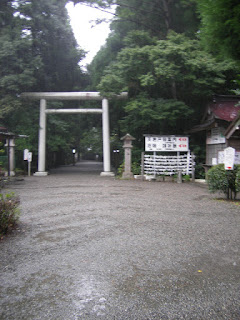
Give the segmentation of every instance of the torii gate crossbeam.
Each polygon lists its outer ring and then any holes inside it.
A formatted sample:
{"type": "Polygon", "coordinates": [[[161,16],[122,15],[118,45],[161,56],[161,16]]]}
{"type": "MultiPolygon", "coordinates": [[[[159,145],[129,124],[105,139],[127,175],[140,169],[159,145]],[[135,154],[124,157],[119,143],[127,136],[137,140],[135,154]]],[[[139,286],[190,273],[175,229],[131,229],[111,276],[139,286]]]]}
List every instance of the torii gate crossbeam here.
{"type": "MultiPolygon", "coordinates": [[[[46,132],[47,114],[54,113],[102,113],[103,138],[103,162],[104,170],[101,174],[101,176],[111,176],[115,175],[111,172],[110,149],[110,140],[109,117],[109,108],[108,99],[101,96],[99,92],[44,92],[40,93],[36,92],[30,92],[28,93],[23,93],[21,96],[24,98],[35,99],[40,100],[39,132],[38,151],[38,171],[33,175],[38,176],[45,176],[49,173],[46,172],[46,132]],[[47,109],[47,100],[102,100],[102,109],[47,109]]],[[[128,95],[125,91],[119,95],[115,96],[115,98],[120,99],[126,99],[128,95]]]]}

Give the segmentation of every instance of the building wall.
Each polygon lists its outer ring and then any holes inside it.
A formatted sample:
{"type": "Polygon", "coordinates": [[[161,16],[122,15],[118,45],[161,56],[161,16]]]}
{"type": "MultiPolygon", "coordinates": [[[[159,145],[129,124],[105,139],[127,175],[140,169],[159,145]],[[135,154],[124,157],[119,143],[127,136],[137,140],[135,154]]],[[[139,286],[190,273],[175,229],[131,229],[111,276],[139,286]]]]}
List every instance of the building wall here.
{"type": "Polygon", "coordinates": [[[229,139],[228,142],[228,146],[232,147],[233,148],[237,151],[240,151],[240,139],[236,139],[232,138],[234,139],[229,139]]]}

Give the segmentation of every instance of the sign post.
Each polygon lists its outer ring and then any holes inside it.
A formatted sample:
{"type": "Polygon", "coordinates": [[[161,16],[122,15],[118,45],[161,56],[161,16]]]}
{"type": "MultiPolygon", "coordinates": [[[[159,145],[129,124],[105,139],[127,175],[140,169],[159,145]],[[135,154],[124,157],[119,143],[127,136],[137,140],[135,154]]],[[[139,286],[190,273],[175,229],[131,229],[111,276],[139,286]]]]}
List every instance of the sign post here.
{"type": "Polygon", "coordinates": [[[28,160],[27,158],[28,162],[28,176],[31,176],[31,168],[32,156],[32,152],[28,152],[28,160]]]}
{"type": "Polygon", "coordinates": [[[230,179],[230,173],[229,171],[234,169],[235,151],[235,149],[231,147],[227,147],[229,148],[224,149],[224,165],[225,169],[228,173],[227,172],[228,186],[228,191],[227,196],[229,200],[230,189],[229,187],[230,179]]]}
{"type": "Polygon", "coordinates": [[[32,153],[31,151],[30,153],[28,149],[24,149],[24,153],[23,157],[24,161],[27,161],[28,163],[28,176],[32,175],[31,174],[31,167],[32,157],[32,153]]]}

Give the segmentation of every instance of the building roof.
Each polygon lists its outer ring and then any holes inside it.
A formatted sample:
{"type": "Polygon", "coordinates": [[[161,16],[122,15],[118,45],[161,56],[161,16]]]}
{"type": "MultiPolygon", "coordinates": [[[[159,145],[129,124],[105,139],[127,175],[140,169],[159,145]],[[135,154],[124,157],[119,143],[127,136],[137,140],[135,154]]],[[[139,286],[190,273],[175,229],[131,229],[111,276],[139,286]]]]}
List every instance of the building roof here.
{"type": "Polygon", "coordinates": [[[220,102],[212,103],[209,105],[208,106],[208,114],[212,114],[214,118],[224,120],[230,122],[236,119],[240,112],[240,104],[237,102],[239,101],[218,101],[220,102]]]}
{"type": "Polygon", "coordinates": [[[218,120],[222,120],[230,123],[236,119],[240,114],[240,96],[231,96],[215,95],[213,98],[213,102],[209,103],[207,106],[206,111],[203,118],[201,122],[202,123],[198,125],[193,127],[189,132],[190,133],[206,130],[207,130],[214,126],[215,121],[218,120]]]}

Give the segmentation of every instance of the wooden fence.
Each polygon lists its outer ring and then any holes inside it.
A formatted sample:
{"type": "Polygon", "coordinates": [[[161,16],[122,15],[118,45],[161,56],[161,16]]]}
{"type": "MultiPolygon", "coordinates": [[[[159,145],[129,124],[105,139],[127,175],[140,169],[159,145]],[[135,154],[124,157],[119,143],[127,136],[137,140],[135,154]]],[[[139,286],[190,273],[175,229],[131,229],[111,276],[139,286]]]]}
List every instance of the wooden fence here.
{"type": "Polygon", "coordinates": [[[195,156],[189,152],[188,153],[181,155],[180,154],[176,155],[164,156],[153,154],[154,155],[144,154],[143,169],[144,174],[157,176],[155,175],[174,175],[179,173],[177,172],[181,172],[183,176],[184,175],[192,175],[194,174],[194,170],[195,162],[194,163],[195,156]]]}

